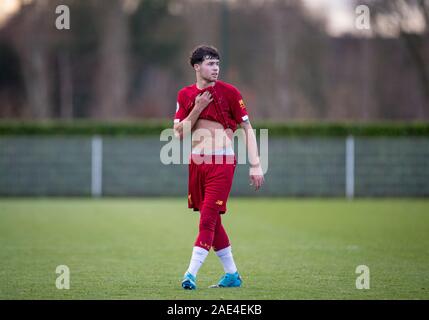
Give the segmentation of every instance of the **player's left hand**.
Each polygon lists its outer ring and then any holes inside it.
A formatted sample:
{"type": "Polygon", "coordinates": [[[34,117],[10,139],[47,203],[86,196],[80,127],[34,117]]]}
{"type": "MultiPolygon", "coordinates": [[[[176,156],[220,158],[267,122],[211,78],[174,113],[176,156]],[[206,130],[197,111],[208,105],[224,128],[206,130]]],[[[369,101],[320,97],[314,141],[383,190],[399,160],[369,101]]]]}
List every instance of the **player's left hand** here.
{"type": "Polygon", "coordinates": [[[262,169],[259,165],[258,167],[251,167],[249,171],[250,185],[255,187],[255,191],[259,189],[264,183],[264,177],[262,169]]]}

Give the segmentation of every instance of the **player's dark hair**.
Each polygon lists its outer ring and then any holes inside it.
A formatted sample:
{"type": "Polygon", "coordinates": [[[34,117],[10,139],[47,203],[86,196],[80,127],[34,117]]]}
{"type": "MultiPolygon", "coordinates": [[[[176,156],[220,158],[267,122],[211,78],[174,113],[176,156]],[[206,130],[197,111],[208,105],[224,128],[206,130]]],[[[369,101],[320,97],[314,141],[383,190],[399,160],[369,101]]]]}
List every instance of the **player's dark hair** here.
{"type": "Polygon", "coordinates": [[[202,45],[198,46],[193,50],[189,59],[192,67],[196,64],[202,63],[205,59],[219,59],[220,61],[220,56],[217,49],[215,47],[207,45],[202,45]]]}

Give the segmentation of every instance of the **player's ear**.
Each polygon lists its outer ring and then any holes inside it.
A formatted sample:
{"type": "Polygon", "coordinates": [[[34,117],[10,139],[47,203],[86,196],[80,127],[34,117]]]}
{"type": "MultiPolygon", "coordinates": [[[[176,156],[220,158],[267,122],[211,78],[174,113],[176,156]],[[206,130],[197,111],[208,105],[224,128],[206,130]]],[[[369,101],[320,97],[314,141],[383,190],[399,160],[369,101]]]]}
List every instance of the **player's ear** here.
{"type": "Polygon", "coordinates": [[[194,65],[194,69],[195,71],[199,71],[200,67],[201,66],[197,63],[195,64],[194,65]]]}

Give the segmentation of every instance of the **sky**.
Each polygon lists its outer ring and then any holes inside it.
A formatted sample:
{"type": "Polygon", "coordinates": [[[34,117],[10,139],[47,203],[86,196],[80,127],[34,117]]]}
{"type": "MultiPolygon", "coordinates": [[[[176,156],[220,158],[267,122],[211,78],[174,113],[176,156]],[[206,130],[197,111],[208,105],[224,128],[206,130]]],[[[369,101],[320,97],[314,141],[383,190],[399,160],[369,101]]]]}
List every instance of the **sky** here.
{"type": "Polygon", "coordinates": [[[354,9],[351,4],[351,1],[347,0],[302,0],[310,10],[313,13],[317,15],[323,16],[327,18],[327,24],[328,32],[332,35],[340,35],[344,33],[351,32],[355,31],[355,14],[354,9]]]}
{"type": "Polygon", "coordinates": [[[1,0],[0,5],[0,27],[10,15],[16,12],[19,8],[19,4],[17,0],[1,0]]]}

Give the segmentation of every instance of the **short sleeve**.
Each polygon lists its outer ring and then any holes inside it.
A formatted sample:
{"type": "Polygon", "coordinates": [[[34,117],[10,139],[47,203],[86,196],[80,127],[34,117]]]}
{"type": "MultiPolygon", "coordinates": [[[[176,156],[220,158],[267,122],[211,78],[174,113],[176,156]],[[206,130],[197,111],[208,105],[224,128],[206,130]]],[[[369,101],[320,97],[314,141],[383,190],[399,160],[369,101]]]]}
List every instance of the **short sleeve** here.
{"type": "Polygon", "coordinates": [[[244,102],[240,92],[236,89],[234,91],[233,89],[232,102],[232,113],[234,121],[238,124],[240,124],[245,121],[248,121],[249,119],[245,103],[244,102]]]}
{"type": "Polygon", "coordinates": [[[182,91],[179,91],[177,98],[176,105],[176,110],[174,119],[174,123],[178,123],[185,119],[188,115],[189,113],[188,107],[187,109],[186,104],[182,91]]]}

